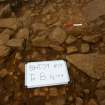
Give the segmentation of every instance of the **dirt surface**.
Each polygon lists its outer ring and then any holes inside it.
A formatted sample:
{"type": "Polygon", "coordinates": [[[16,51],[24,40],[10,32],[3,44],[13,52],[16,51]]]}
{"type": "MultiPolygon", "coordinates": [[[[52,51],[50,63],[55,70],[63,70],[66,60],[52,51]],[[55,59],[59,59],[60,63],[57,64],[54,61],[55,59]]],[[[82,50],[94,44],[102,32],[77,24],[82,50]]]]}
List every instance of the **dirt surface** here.
{"type": "Polygon", "coordinates": [[[103,0],[43,0],[36,0],[34,3],[28,2],[23,3],[22,8],[15,8],[9,4],[5,3],[0,3],[0,105],[105,105],[105,1],[103,0]],[[62,59],[66,61],[70,77],[71,77],[71,82],[67,85],[38,88],[29,89],[24,86],[24,66],[26,62],[34,61],[57,60],[62,59]],[[77,24],[83,24],[78,26],[77,24]]]}

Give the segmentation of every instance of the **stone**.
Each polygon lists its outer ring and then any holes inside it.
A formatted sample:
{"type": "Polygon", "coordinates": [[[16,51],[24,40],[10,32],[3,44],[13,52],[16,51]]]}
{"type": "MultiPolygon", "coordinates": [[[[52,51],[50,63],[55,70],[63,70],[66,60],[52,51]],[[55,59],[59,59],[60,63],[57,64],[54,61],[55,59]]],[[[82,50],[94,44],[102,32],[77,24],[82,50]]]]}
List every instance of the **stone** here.
{"type": "Polygon", "coordinates": [[[7,5],[3,7],[0,11],[0,19],[2,17],[6,17],[11,15],[11,9],[10,4],[7,4],[7,5]]]}
{"type": "Polygon", "coordinates": [[[2,45],[0,45],[0,57],[4,57],[10,54],[11,49],[9,47],[2,45]]]}
{"type": "Polygon", "coordinates": [[[42,37],[37,37],[33,39],[32,40],[32,45],[36,47],[48,47],[50,43],[50,41],[46,39],[46,36],[40,36],[42,37]]]}
{"type": "Polygon", "coordinates": [[[87,96],[90,92],[90,90],[88,89],[84,89],[83,91],[87,96]]]}
{"type": "Polygon", "coordinates": [[[99,80],[99,82],[98,82],[96,87],[98,88],[102,88],[105,87],[105,80],[99,80]]]}
{"type": "Polygon", "coordinates": [[[86,104],[89,105],[99,105],[97,103],[94,99],[90,99],[88,103],[86,104]]]}
{"type": "Polygon", "coordinates": [[[75,42],[76,42],[77,38],[73,36],[69,35],[66,40],[66,42],[65,40],[66,44],[71,44],[75,42]]]}
{"type": "Polygon", "coordinates": [[[52,32],[50,36],[49,34],[49,38],[53,41],[55,41],[59,43],[60,44],[62,44],[66,39],[67,35],[65,31],[61,28],[60,27],[56,27],[52,32]]]}
{"type": "Polygon", "coordinates": [[[8,95],[4,97],[4,102],[8,102],[10,97],[9,95],[8,95]]]}
{"type": "Polygon", "coordinates": [[[17,30],[18,26],[18,22],[16,18],[1,18],[0,21],[0,28],[6,28],[14,30],[17,30]]]}
{"type": "Polygon", "coordinates": [[[90,35],[92,36],[88,35],[86,35],[82,37],[83,40],[89,43],[98,43],[96,42],[100,41],[101,37],[100,35],[90,35]]]}
{"type": "Polygon", "coordinates": [[[68,48],[67,46],[67,52],[68,54],[73,53],[79,52],[78,51],[77,47],[73,46],[69,46],[68,48]]]}
{"type": "Polygon", "coordinates": [[[18,67],[23,74],[25,71],[25,64],[23,63],[19,63],[18,67]]]}
{"type": "Polygon", "coordinates": [[[33,13],[29,10],[27,10],[27,12],[26,10],[24,14],[21,18],[20,16],[20,21],[22,25],[22,27],[30,28],[30,27],[32,23],[33,18],[32,18],[31,14],[33,13]]]}
{"type": "Polygon", "coordinates": [[[92,53],[90,54],[75,54],[69,55],[65,58],[69,61],[68,62],[72,64],[80,70],[86,74],[90,77],[97,79],[105,78],[105,55],[104,54],[92,53]]]}
{"type": "Polygon", "coordinates": [[[10,37],[8,34],[1,33],[0,36],[0,45],[5,45],[8,41],[10,37]]]}
{"type": "Polygon", "coordinates": [[[45,24],[36,22],[37,23],[32,24],[32,30],[34,34],[39,31],[43,31],[47,29],[46,25],[45,24]]]}
{"type": "Polygon", "coordinates": [[[83,101],[82,98],[78,97],[76,97],[75,102],[76,105],[83,105],[83,101]]]}
{"type": "Polygon", "coordinates": [[[31,54],[31,58],[34,59],[39,56],[39,53],[35,51],[31,54]]]}
{"type": "Polygon", "coordinates": [[[1,69],[0,72],[0,78],[2,78],[6,77],[8,73],[7,69],[1,69]]]}
{"type": "Polygon", "coordinates": [[[24,39],[18,39],[20,38],[16,39],[18,38],[14,38],[10,40],[9,40],[6,45],[10,47],[16,48],[23,49],[24,45],[24,39]]]}
{"type": "Polygon", "coordinates": [[[94,0],[89,3],[87,3],[87,5],[83,7],[82,11],[85,17],[87,22],[93,21],[100,17],[101,16],[105,14],[105,10],[104,12],[105,8],[105,1],[103,0],[94,0]]]}
{"type": "Polygon", "coordinates": [[[15,33],[14,34],[15,31],[9,29],[5,29],[1,34],[6,34],[10,36],[11,38],[15,33]]]}
{"type": "Polygon", "coordinates": [[[68,99],[69,102],[72,102],[74,100],[73,96],[69,96],[68,99]]]}
{"type": "Polygon", "coordinates": [[[105,100],[103,100],[99,102],[100,104],[101,105],[105,105],[105,100]]]}
{"type": "Polygon", "coordinates": [[[51,4],[47,5],[47,6],[43,8],[42,14],[44,15],[45,14],[51,13],[52,11],[52,13],[56,11],[53,5],[51,4]]]}
{"type": "Polygon", "coordinates": [[[43,47],[52,48],[53,50],[60,51],[64,51],[64,48],[59,45],[55,42],[53,42],[47,38],[45,37],[47,36],[40,36],[42,37],[37,37],[33,39],[32,40],[32,45],[35,47],[43,47]]]}
{"type": "Polygon", "coordinates": [[[97,89],[95,92],[95,94],[99,102],[105,100],[105,90],[101,89],[97,89]]]}
{"type": "Polygon", "coordinates": [[[21,56],[20,52],[16,52],[15,57],[15,59],[20,60],[22,59],[22,54],[21,56]]]}
{"type": "Polygon", "coordinates": [[[83,53],[88,53],[90,49],[90,48],[89,44],[85,43],[82,43],[80,48],[80,52],[83,53]]]}
{"type": "Polygon", "coordinates": [[[61,46],[55,43],[56,44],[52,43],[49,45],[49,48],[51,48],[56,51],[61,51],[62,53],[65,49],[61,46]]]}
{"type": "Polygon", "coordinates": [[[29,29],[27,28],[22,28],[24,29],[20,29],[16,35],[16,38],[20,38],[27,39],[29,38],[29,29]]]}

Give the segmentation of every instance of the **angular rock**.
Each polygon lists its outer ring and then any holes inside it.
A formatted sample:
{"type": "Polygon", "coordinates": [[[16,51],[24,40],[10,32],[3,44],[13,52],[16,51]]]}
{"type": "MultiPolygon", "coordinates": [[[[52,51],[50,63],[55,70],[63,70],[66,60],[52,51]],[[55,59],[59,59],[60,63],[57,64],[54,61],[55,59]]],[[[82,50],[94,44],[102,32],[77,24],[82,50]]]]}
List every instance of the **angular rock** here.
{"type": "Polygon", "coordinates": [[[41,37],[37,37],[32,40],[32,45],[36,47],[46,47],[51,48],[57,51],[64,51],[64,48],[60,46],[55,42],[53,42],[47,38],[45,37],[47,36],[43,36],[41,37]]]}
{"type": "Polygon", "coordinates": [[[67,43],[65,44],[71,44],[75,42],[76,42],[77,38],[76,37],[69,35],[71,36],[68,36],[65,42],[67,43]]]}
{"type": "Polygon", "coordinates": [[[93,78],[98,79],[105,78],[105,55],[103,54],[91,53],[93,54],[76,54],[70,55],[66,57],[69,62],[75,66],[80,70],[85,73],[89,76],[93,78]]]}
{"type": "Polygon", "coordinates": [[[5,34],[1,33],[0,36],[0,45],[5,45],[8,41],[10,37],[8,34],[5,34]]]}
{"type": "Polygon", "coordinates": [[[83,91],[87,96],[90,92],[90,90],[88,89],[84,89],[83,91]]]}
{"type": "Polygon", "coordinates": [[[90,43],[97,43],[101,38],[101,36],[99,35],[90,35],[92,36],[88,35],[87,36],[83,36],[82,39],[87,42],[90,43]]]}
{"type": "Polygon", "coordinates": [[[105,87],[105,80],[100,80],[97,85],[96,87],[98,88],[102,88],[105,87]]]}
{"type": "Polygon", "coordinates": [[[43,8],[42,14],[44,15],[45,14],[52,13],[56,11],[53,5],[50,4],[48,5],[47,6],[43,8]]]}
{"type": "Polygon", "coordinates": [[[18,22],[16,18],[1,18],[0,21],[0,28],[6,28],[10,29],[15,30],[18,28],[18,22]]]}
{"type": "Polygon", "coordinates": [[[4,57],[8,55],[9,55],[10,52],[10,48],[6,46],[2,45],[0,45],[0,57],[4,57]]]}
{"type": "Polygon", "coordinates": [[[105,90],[98,89],[100,90],[96,90],[95,93],[96,96],[99,102],[103,101],[105,98],[105,90]]]}
{"type": "Polygon", "coordinates": [[[15,33],[14,34],[15,31],[9,29],[5,29],[2,33],[3,34],[8,34],[10,37],[14,35],[15,33]]]}
{"type": "Polygon", "coordinates": [[[98,105],[96,101],[94,99],[90,99],[87,105],[98,105]]]}
{"type": "Polygon", "coordinates": [[[24,29],[20,29],[16,35],[16,38],[20,38],[27,39],[29,38],[29,29],[27,28],[22,28],[24,29]]]}
{"type": "Polygon", "coordinates": [[[66,33],[62,28],[58,27],[54,29],[49,37],[52,41],[55,41],[59,43],[60,44],[61,44],[66,40],[67,34],[66,33]]]}
{"type": "Polygon", "coordinates": [[[77,47],[73,46],[69,46],[68,48],[67,46],[67,53],[69,54],[70,53],[74,53],[78,52],[78,51],[77,47]]]}
{"type": "Polygon", "coordinates": [[[75,99],[74,98],[73,96],[69,96],[68,99],[69,102],[71,102],[75,99]]]}
{"type": "Polygon", "coordinates": [[[65,49],[61,46],[55,43],[56,44],[52,43],[49,45],[49,48],[52,48],[53,50],[60,51],[64,51],[65,49]]]}
{"type": "Polygon", "coordinates": [[[85,17],[88,22],[93,21],[99,17],[100,16],[105,15],[105,1],[103,0],[94,0],[92,1],[85,6],[84,7],[82,10],[85,17]]]}
{"type": "Polygon", "coordinates": [[[83,105],[83,101],[82,98],[78,97],[76,97],[76,101],[75,104],[78,105],[83,105]]]}
{"type": "Polygon", "coordinates": [[[24,46],[24,39],[18,39],[20,38],[16,39],[18,38],[14,38],[10,40],[9,40],[6,45],[10,47],[22,49],[24,46]]]}
{"type": "Polygon", "coordinates": [[[21,22],[23,27],[25,27],[29,28],[31,26],[32,22],[32,18],[31,14],[32,14],[30,10],[28,12],[27,10],[21,18],[20,16],[20,20],[21,22]]]}
{"type": "Polygon", "coordinates": [[[22,54],[21,56],[20,52],[16,52],[15,59],[20,60],[22,59],[22,54]]]}
{"type": "Polygon", "coordinates": [[[3,77],[7,76],[8,72],[7,69],[4,69],[0,70],[0,78],[5,78],[3,77]]]}
{"type": "Polygon", "coordinates": [[[83,53],[88,53],[90,49],[90,48],[89,44],[85,43],[83,43],[82,45],[81,43],[80,52],[83,53]]]}
{"type": "Polygon", "coordinates": [[[25,64],[24,63],[20,63],[18,66],[18,67],[20,70],[20,72],[24,73],[25,69],[25,64]]]}
{"type": "Polygon", "coordinates": [[[101,105],[105,105],[105,99],[99,102],[100,104],[101,105]]]}
{"type": "Polygon", "coordinates": [[[11,9],[10,4],[8,4],[0,10],[0,19],[2,17],[9,16],[11,13],[11,9]]]}
{"type": "Polygon", "coordinates": [[[47,38],[46,40],[46,36],[41,36],[43,37],[37,37],[33,39],[32,40],[32,45],[36,47],[49,47],[50,42],[47,38]]]}
{"type": "Polygon", "coordinates": [[[32,29],[33,33],[36,33],[38,31],[42,31],[47,29],[46,25],[42,23],[37,23],[39,22],[32,24],[32,29]]]}

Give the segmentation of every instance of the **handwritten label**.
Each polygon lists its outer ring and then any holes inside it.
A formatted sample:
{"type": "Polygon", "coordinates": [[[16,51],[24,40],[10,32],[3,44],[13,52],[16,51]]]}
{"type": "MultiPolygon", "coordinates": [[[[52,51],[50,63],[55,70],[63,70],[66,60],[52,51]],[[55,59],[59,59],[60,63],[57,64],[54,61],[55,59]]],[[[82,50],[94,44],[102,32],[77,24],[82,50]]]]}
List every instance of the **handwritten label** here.
{"type": "Polygon", "coordinates": [[[62,60],[58,60],[54,61],[50,61],[34,62],[30,62],[25,65],[25,84],[28,88],[39,87],[50,86],[55,85],[68,84],[68,83],[70,80],[68,73],[67,66],[66,67],[66,62],[62,60]]]}

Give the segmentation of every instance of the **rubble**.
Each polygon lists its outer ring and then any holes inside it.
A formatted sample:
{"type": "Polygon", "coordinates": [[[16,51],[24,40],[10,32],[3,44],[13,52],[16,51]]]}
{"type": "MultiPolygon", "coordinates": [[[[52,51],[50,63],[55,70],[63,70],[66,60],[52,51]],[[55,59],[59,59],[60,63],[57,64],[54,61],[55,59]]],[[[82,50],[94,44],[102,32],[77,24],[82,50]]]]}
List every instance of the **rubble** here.
{"type": "Polygon", "coordinates": [[[0,78],[3,78],[7,76],[8,72],[6,69],[2,69],[1,71],[0,69],[0,78]]]}
{"type": "Polygon", "coordinates": [[[76,42],[77,38],[73,36],[69,35],[66,40],[65,42],[68,44],[72,44],[72,43],[76,42]]]}
{"type": "Polygon", "coordinates": [[[97,43],[99,40],[100,42],[101,36],[99,35],[86,35],[82,37],[83,40],[89,43],[97,43]]]}
{"type": "Polygon", "coordinates": [[[24,45],[24,39],[14,38],[12,39],[10,39],[7,43],[6,45],[10,47],[15,48],[23,49],[24,45]]]}
{"type": "Polygon", "coordinates": [[[78,51],[77,47],[73,46],[69,46],[68,48],[67,46],[67,52],[68,54],[73,53],[79,52],[78,51]]]}
{"type": "MultiPolygon", "coordinates": [[[[17,7],[20,0],[16,0],[12,3],[8,4],[6,0],[4,0],[3,4],[0,0],[0,101],[0,105],[18,105],[25,104],[36,105],[40,103],[40,105],[96,105],[100,104],[101,105],[105,105],[105,34],[105,5],[104,7],[105,1],[103,0],[34,0],[24,0],[21,6],[17,7]],[[24,65],[28,62],[47,61],[50,60],[63,60],[67,63],[67,67],[70,78],[71,81],[66,85],[58,86],[27,89],[24,85],[24,76],[25,70],[24,65]],[[47,5],[43,5],[44,2],[47,5]],[[12,6],[10,10],[10,5],[12,6]]],[[[10,0],[8,2],[12,1],[14,0],[10,0]]]]}
{"type": "Polygon", "coordinates": [[[0,28],[6,28],[14,30],[17,30],[18,26],[18,22],[16,18],[0,18],[0,28]]]}
{"type": "Polygon", "coordinates": [[[101,89],[98,90],[98,88],[95,92],[95,94],[99,102],[103,101],[105,98],[105,90],[101,89]]]}
{"type": "Polygon", "coordinates": [[[43,31],[47,29],[47,28],[45,24],[36,22],[37,23],[32,24],[32,30],[35,35],[37,33],[35,32],[42,31],[43,31]]]}
{"type": "Polygon", "coordinates": [[[105,78],[104,73],[105,75],[105,59],[104,61],[105,55],[103,54],[91,53],[93,54],[77,54],[69,55],[66,57],[69,63],[70,62],[72,64],[80,70],[89,76],[93,78],[98,79],[105,78]]]}
{"type": "Polygon", "coordinates": [[[59,27],[55,28],[52,32],[50,36],[49,34],[49,38],[53,41],[55,41],[61,44],[64,42],[67,36],[66,32],[62,29],[62,28],[59,27]]]}
{"type": "Polygon", "coordinates": [[[10,50],[12,50],[8,47],[3,45],[0,45],[0,57],[4,57],[10,54],[10,50]]]}
{"type": "Polygon", "coordinates": [[[83,53],[88,53],[90,51],[90,47],[89,44],[86,43],[82,43],[80,48],[80,52],[83,53]]]}
{"type": "Polygon", "coordinates": [[[0,45],[5,45],[9,39],[11,37],[7,34],[1,33],[0,36],[0,45]]]}
{"type": "Polygon", "coordinates": [[[3,17],[7,17],[11,15],[11,9],[10,4],[7,4],[5,7],[0,10],[0,18],[3,17]]]}
{"type": "Polygon", "coordinates": [[[94,99],[90,99],[87,105],[98,105],[96,101],[94,99]]]}
{"type": "Polygon", "coordinates": [[[84,7],[83,8],[82,10],[87,21],[88,22],[96,20],[96,19],[105,14],[105,10],[104,12],[105,8],[104,4],[105,6],[105,1],[103,0],[93,0],[93,1],[89,3],[84,7]]]}
{"type": "Polygon", "coordinates": [[[105,80],[100,80],[97,85],[96,87],[98,88],[102,88],[105,87],[105,80]]]}
{"type": "Polygon", "coordinates": [[[83,105],[83,101],[82,98],[78,97],[76,97],[76,101],[75,104],[78,105],[83,105]]]}
{"type": "Polygon", "coordinates": [[[18,38],[28,39],[29,37],[29,29],[27,28],[22,28],[24,29],[20,29],[16,35],[15,37],[18,38]]]}

